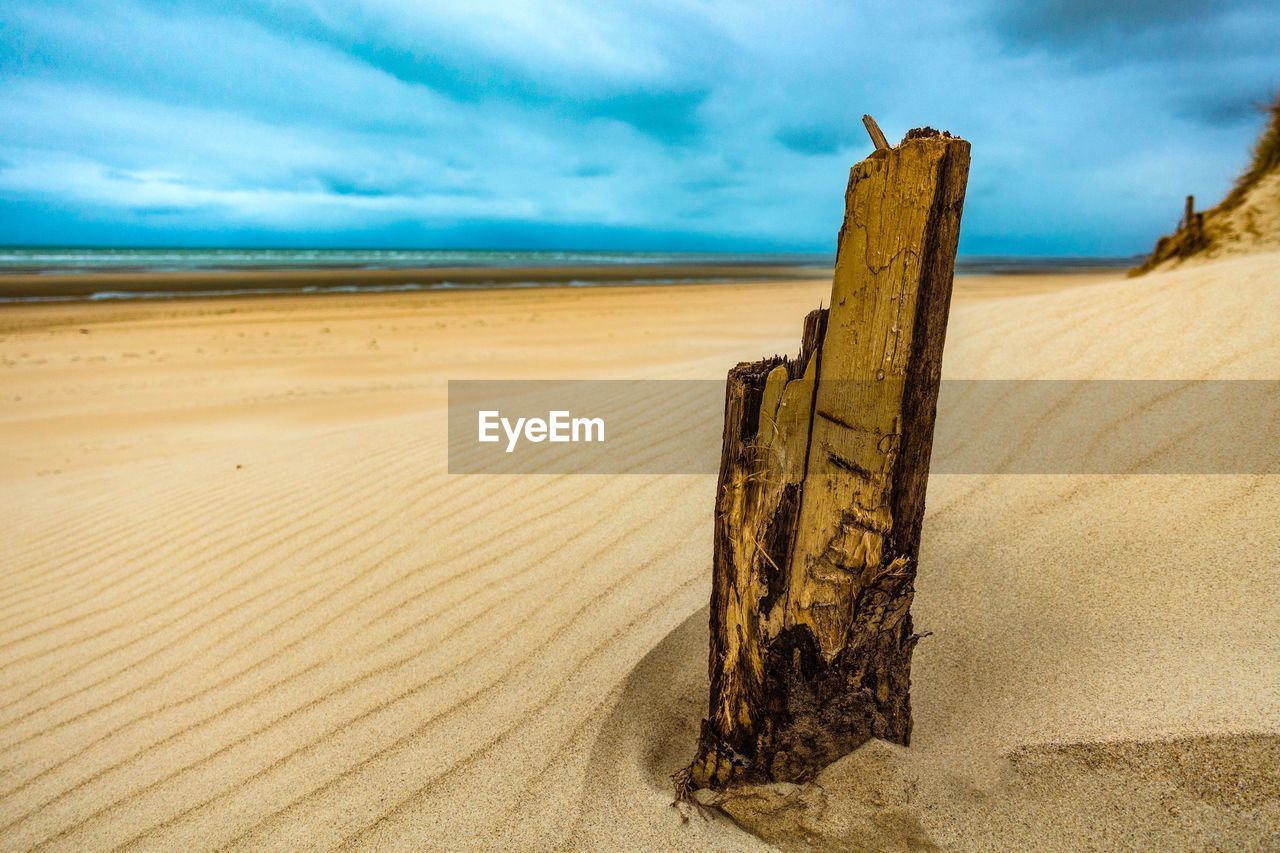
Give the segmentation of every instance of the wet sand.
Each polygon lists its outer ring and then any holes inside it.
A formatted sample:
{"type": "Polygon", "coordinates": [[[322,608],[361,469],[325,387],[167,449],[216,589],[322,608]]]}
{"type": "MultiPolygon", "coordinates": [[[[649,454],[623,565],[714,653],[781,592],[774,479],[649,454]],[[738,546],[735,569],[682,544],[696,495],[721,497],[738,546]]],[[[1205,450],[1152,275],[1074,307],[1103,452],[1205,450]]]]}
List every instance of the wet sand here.
{"type": "Polygon", "coordinates": [[[21,272],[0,274],[0,299],[59,298],[88,297],[98,294],[159,294],[182,295],[237,294],[248,292],[282,293],[342,289],[432,288],[531,285],[612,284],[717,281],[783,280],[800,278],[829,279],[830,270],[761,264],[690,265],[653,263],[569,266],[522,266],[502,267],[476,266],[370,269],[354,267],[325,268],[176,271],[21,272]]]}

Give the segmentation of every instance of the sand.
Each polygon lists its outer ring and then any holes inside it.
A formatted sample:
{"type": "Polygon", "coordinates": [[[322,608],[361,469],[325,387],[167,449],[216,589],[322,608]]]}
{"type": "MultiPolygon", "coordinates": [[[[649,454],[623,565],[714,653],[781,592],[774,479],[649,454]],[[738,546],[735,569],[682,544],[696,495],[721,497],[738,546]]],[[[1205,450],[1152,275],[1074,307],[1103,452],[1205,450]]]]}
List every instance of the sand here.
{"type": "MultiPolygon", "coordinates": [[[[449,476],[444,472],[446,378],[720,377],[736,361],[794,349],[803,313],[826,297],[827,284],[809,282],[3,306],[0,315],[0,431],[5,555],[0,586],[0,840],[4,849],[215,848],[553,849],[765,849],[729,817],[672,809],[669,774],[689,759],[704,702],[712,476],[449,476]]],[[[914,666],[915,734],[909,750],[873,742],[828,770],[811,786],[748,790],[721,804],[739,822],[787,849],[1195,847],[1280,848],[1276,755],[1280,729],[1279,476],[1099,476],[935,476],[930,483],[915,614],[924,639],[914,666]]],[[[944,371],[952,378],[1280,378],[1280,254],[1237,258],[1131,280],[1114,277],[960,279],[944,371]]]]}

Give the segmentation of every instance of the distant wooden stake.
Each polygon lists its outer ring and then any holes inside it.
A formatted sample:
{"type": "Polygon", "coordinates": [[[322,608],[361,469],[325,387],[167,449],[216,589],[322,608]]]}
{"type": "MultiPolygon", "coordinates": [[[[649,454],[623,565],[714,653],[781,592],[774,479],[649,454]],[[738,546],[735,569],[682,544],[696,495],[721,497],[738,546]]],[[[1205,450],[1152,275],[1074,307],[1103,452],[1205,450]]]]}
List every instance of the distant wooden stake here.
{"type": "Polygon", "coordinates": [[[882,150],[890,147],[883,133],[873,118],[868,114],[864,114],[863,121],[865,127],[869,134],[874,146],[875,150],[882,150]]]}
{"type": "Polygon", "coordinates": [[[1190,228],[1193,224],[1195,216],[1194,205],[1194,195],[1187,195],[1186,198],[1183,225],[1186,228],[1190,228]]]}
{"type": "Polygon", "coordinates": [[[878,149],[851,170],[829,309],[808,315],[798,359],[778,357],[736,366],[728,376],[722,458],[715,513],[709,704],[694,762],[677,776],[677,788],[722,787],[738,781],[802,781],[873,736],[904,744],[910,736],[909,667],[915,642],[910,616],[946,324],[969,159],[969,143],[929,129],[911,131],[900,146],[890,149],[869,116],[866,120],[878,149]]]}

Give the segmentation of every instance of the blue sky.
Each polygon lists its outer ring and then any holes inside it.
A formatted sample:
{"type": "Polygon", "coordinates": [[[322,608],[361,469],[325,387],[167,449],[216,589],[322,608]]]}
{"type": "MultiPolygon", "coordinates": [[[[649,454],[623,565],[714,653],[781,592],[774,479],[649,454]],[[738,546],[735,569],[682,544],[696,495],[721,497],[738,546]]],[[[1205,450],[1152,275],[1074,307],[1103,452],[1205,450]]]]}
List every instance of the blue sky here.
{"type": "Polygon", "coordinates": [[[421,3],[410,0],[196,0],[84,2],[0,0],[0,243],[26,243],[786,250],[831,250],[838,228],[847,169],[871,148],[858,118],[871,112],[894,141],[911,126],[929,124],[963,135],[974,144],[961,250],[971,254],[1115,255],[1142,252],[1177,221],[1185,193],[1216,202],[1242,167],[1262,120],[1256,108],[1280,86],[1280,4],[1191,2],[903,3],[536,2],[421,3]]]}

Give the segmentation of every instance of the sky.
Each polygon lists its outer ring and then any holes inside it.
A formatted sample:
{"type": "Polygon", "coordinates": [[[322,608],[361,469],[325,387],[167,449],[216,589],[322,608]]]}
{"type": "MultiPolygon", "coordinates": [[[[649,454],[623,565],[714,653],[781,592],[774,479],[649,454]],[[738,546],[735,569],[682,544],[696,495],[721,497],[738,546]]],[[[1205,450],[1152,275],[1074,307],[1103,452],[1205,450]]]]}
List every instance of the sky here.
{"type": "Polygon", "coordinates": [[[1280,88],[1280,4],[1273,2],[1051,0],[1047,2],[608,2],[481,0],[455,4],[397,0],[109,0],[0,0],[0,243],[774,251],[833,251],[849,167],[872,149],[859,117],[872,113],[893,142],[912,126],[930,125],[962,135],[974,146],[960,248],[965,254],[1126,255],[1143,252],[1177,223],[1186,193],[1212,205],[1242,169],[1263,120],[1258,108],[1280,88]]]}

